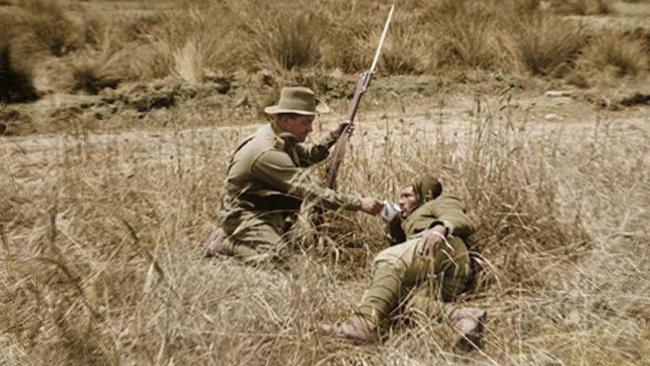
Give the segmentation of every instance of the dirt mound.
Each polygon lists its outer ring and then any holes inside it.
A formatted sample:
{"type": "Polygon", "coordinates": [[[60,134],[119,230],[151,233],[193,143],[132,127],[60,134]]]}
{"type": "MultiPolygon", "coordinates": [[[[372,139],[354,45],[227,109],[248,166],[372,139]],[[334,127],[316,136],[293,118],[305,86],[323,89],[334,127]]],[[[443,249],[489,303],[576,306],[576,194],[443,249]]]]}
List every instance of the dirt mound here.
{"type": "Polygon", "coordinates": [[[116,90],[111,90],[105,89],[100,95],[103,102],[110,104],[117,104],[124,108],[133,109],[141,113],[146,113],[157,109],[170,108],[180,103],[199,98],[202,99],[215,94],[225,94],[230,90],[231,86],[230,81],[226,78],[216,77],[199,86],[192,85],[179,79],[166,79],[147,84],[132,84],[116,90]]]}

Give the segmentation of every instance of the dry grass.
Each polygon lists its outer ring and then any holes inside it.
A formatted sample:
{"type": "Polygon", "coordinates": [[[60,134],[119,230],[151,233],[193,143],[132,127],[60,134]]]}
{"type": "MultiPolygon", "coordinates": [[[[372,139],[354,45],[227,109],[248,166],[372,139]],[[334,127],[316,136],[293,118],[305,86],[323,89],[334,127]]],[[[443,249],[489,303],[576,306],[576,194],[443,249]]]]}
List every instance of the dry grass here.
{"type": "MultiPolygon", "coordinates": [[[[0,102],[5,103],[10,103],[30,101],[37,99],[38,94],[33,85],[32,70],[33,66],[29,59],[24,59],[24,53],[20,45],[16,40],[15,36],[4,33],[0,35],[0,86],[0,102]]],[[[0,18],[0,27],[4,29],[6,24],[0,18]]]]}
{"type": "Polygon", "coordinates": [[[614,1],[610,0],[555,0],[551,2],[551,6],[554,11],[561,14],[588,15],[600,15],[609,14],[614,12],[614,1]]]}
{"type": "Polygon", "coordinates": [[[561,76],[571,69],[579,52],[587,40],[585,33],[575,24],[555,18],[543,17],[529,17],[522,21],[517,43],[523,63],[533,75],[548,75],[561,76]]]}
{"type": "MultiPolygon", "coordinates": [[[[16,32],[25,35],[18,40],[31,64],[46,65],[43,71],[38,67],[37,80],[55,80],[46,85],[44,92],[53,90],[95,93],[103,87],[130,81],[148,82],[161,79],[180,78],[193,85],[201,85],[212,75],[250,74],[262,70],[281,80],[292,80],[296,74],[318,71],[354,74],[365,70],[369,65],[389,4],[384,2],[330,0],[319,3],[317,7],[305,0],[294,2],[282,0],[261,4],[255,1],[194,1],[169,11],[150,4],[152,11],[140,15],[107,17],[89,12],[92,6],[64,7],[65,3],[45,0],[25,0],[10,8],[9,15],[17,20],[11,26],[16,32]],[[58,62],[58,67],[48,68],[58,62]],[[68,82],[55,81],[62,78],[68,82]]],[[[451,78],[476,72],[557,77],[588,74],[584,69],[600,62],[583,62],[580,70],[576,71],[575,59],[579,53],[595,53],[584,48],[587,38],[594,37],[593,31],[579,28],[573,20],[563,19],[553,11],[546,11],[546,3],[535,0],[480,1],[470,0],[410,0],[400,4],[380,65],[382,72],[388,74],[421,74],[451,78]]],[[[561,13],[603,13],[612,6],[606,1],[575,1],[549,5],[561,13]],[[574,7],[565,12],[561,7],[574,7]]],[[[611,43],[627,41],[625,36],[612,36],[611,43]]],[[[622,73],[632,72],[630,68],[622,68],[622,73]]],[[[628,52],[609,50],[609,54],[628,52]]],[[[635,68],[644,74],[646,68],[635,68]]]]}
{"type": "MultiPolygon", "coordinates": [[[[343,189],[393,199],[400,185],[427,171],[441,177],[447,191],[463,197],[479,227],[472,247],[480,264],[474,291],[462,300],[468,305],[486,307],[491,314],[483,350],[467,354],[451,349],[452,332],[444,325],[419,320],[408,326],[397,320],[387,331],[391,336],[378,346],[356,347],[316,334],[316,325],[348,317],[366,284],[370,261],[385,244],[381,224],[375,219],[353,214],[332,214],[327,236],[303,224],[294,233],[296,252],[289,271],[245,267],[227,259],[200,260],[201,244],[216,227],[228,155],[250,130],[241,127],[216,130],[175,130],[152,137],[139,133],[97,136],[73,129],[84,122],[65,117],[66,134],[38,140],[10,140],[0,143],[0,364],[66,364],[256,364],[279,365],[328,364],[645,364],[650,363],[648,233],[650,187],[647,121],[553,128],[528,124],[527,111],[517,108],[506,92],[498,101],[476,100],[470,122],[446,121],[442,109],[437,123],[387,113],[385,123],[364,125],[353,138],[353,149],[339,178],[343,189]]],[[[345,98],[351,78],[328,76],[311,68],[355,73],[368,67],[388,2],[329,0],[321,3],[277,1],[272,5],[251,1],[190,2],[180,10],[136,21],[74,23],[56,2],[21,1],[21,13],[0,37],[0,68],[19,89],[31,90],[30,65],[48,52],[72,67],[69,87],[93,93],[122,80],[148,80],[172,76],[200,85],[212,74],[271,69],[267,89],[279,80],[311,85],[318,91],[345,98]]],[[[616,76],[636,76],[648,71],[647,46],[623,36],[585,39],[586,34],[550,14],[540,13],[538,1],[409,0],[401,4],[382,62],[382,72],[441,75],[457,69],[558,76],[575,67],[588,76],[592,70],[613,70],[616,76]]],[[[160,122],[174,127],[178,120],[160,122]]]]}
{"type": "Polygon", "coordinates": [[[350,313],[366,281],[369,261],[384,244],[379,221],[359,215],[338,216],[331,238],[322,238],[295,255],[290,272],[248,268],[226,259],[200,260],[201,243],[215,227],[228,155],[248,130],[177,131],[160,137],[70,134],[35,143],[4,143],[0,148],[5,159],[0,162],[0,227],[2,267],[0,274],[0,322],[4,364],[267,364],[272,365],[385,363],[456,364],[630,364],[647,362],[649,336],[644,325],[650,318],[648,307],[647,212],[650,197],[647,166],[648,146],[640,144],[644,131],[623,126],[579,127],[556,131],[529,125],[506,96],[498,103],[482,100],[474,106],[474,122],[453,127],[442,124],[398,122],[396,117],[355,135],[353,152],[340,176],[342,186],[382,197],[394,197],[397,187],[425,170],[441,177],[447,190],[463,197],[480,228],[475,241],[484,265],[479,288],[466,302],[489,309],[491,316],[484,350],[468,355],[450,350],[450,332],[445,326],[424,322],[409,327],[397,322],[391,328],[391,337],[380,346],[354,347],[312,332],[319,322],[340,320],[350,313]]]}
{"type": "Polygon", "coordinates": [[[69,67],[72,72],[70,83],[70,87],[72,91],[82,91],[91,94],[96,94],[105,88],[115,89],[121,81],[129,79],[128,60],[131,57],[118,47],[114,45],[115,40],[106,34],[96,48],[88,48],[83,55],[72,60],[69,67]]]}
{"type": "Polygon", "coordinates": [[[593,39],[585,50],[579,61],[580,67],[584,70],[592,70],[606,77],[622,78],[625,77],[635,77],[642,73],[647,71],[650,66],[650,47],[647,41],[643,38],[618,36],[616,35],[605,35],[593,39]]]}
{"type": "Polygon", "coordinates": [[[0,86],[0,102],[22,102],[34,100],[38,98],[38,94],[33,84],[33,72],[34,64],[33,60],[29,57],[32,50],[31,42],[29,40],[29,35],[23,34],[17,25],[19,21],[8,16],[0,13],[0,28],[2,31],[0,34],[0,86]]]}
{"type": "Polygon", "coordinates": [[[32,33],[34,37],[34,41],[40,44],[40,48],[44,49],[56,56],[61,56],[82,46],[83,40],[79,37],[80,29],[66,14],[60,3],[54,0],[20,0],[18,5],[25,15],[23,22],[22,27],[32,33]]]}
{"type": "Polygon", "coordinates": [[[434,52],[429,53],[427,62],[430,70],[446,67],[495,70],[496,69],[507,69],[512,70],[516,65],[516,61],[511,53],[510,40],[507,35],[508,28],[512,28],[512,21],[502,22],[507,17],[502,14],[507,13],[511,15],[516,11],[509,1],[503,4],[503,8],[495,7],[493,2],[460,1],[442,0],[433,3],[424,12],[422,20],[422,28],[428,30],[432,35],[428,42],[428,49],[434,52]]]}

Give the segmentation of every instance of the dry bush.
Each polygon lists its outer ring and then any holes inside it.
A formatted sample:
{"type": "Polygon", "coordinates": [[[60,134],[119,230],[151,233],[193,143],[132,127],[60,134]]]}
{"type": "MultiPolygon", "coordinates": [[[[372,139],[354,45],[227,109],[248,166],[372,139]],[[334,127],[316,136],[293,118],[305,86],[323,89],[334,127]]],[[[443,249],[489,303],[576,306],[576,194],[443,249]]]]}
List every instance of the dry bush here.
{"type": "Polygon", "coordinates": [[[338,69],[348,73],[357,73],[367,70],[372,60],[373,53],[378,43],[370,40],[378,40],[381,29],[380,22],[372,22],[367,20],[374,20],[374,17],[370,18],[363,15],[366,13],[359,9],[348,9],[341,10],[337,17],[332,19],[323,38],[322,53],[322,65],[328,69],[338,69]]]}
{"type": "MultiPolygon", "coordinates": [[[[372,2],[358,2],[330,1],[323,11],[326,17],[327,22],[322,40],[322,66],[327,69],[337,69],[347,73],[356,73],[366,71],[369,67],[377,47],[385,19],[388,14],[389,5],[372,2]]],[[[402,10],[398,7],[391,25],[379,66],[381,70],[391,74],[418,73],[421,66],[422,37],[417,33],[421,31],[413,20],[411,10],[423,6],[420,4],[411,4],[412,8],[402,10]]]]}
{"type": "Polygon", "coordinates": [[[448,1],[441,1],[439,7],[431,10],[434,16],[431,20],[432,25],[439,28],[434,30],[434,33],[442,37],[434,37],[434,42],[440,42],[437,47],[439,54],[434,56],[434,65],[441,65],[448,63],[486,69],[494,66],[499,57],[498,36],[498,22],[493,13],[487,10],[487,6],[482,6],[479,2],[465,1],[456,2],[448,1]]]}
{"type": "Polygon", "coordinates": [[[35,41],[39,43],[43,49],[48,50],[52,55],[61,56],[81,46],[82,40],[80,36],[80,29],[65,13],[59,2],[52,0],[22,0],[17,4],[23,11],[25,15],[23,27],[27,31],[33,34],[35,41]]]}
{"type": "MultiPolygon", "coordinates": [[[[171,16],[152,28],[149,33],[153,46],[164,61],[167,73],[189,75],[189,79],[194,79],[206,69],[223,71],[271,69],[275,72],[309,68],[320,65],[328,69],[340,69],[346,72],[357,72],[368,68],[375,49],[383,20],[385,6],[379,6],[364,2],[357,5],[341,1],[330,1],[315,9],[311,3],[282,1],[271,4],[248,1],[241,2],[228,1],[220,3],[208,2],[191,6],[190,10],[171,16]]],[[[390,40],[384,57],[386,71],[398,73],[412,73],[418,70],[420,45],[415,28],[405,23],[396,27],[395,40],[390,40]]]]}
{"type": "Polygon", "coordinates": [[[550,5],[553,11],[560,14],[587,15],[596,15],[609,14],[614,12],[614,1],[610,0],[553,0],[550,5]]]}
{"type": "Polygon", "coordinates": [[[152,57],[156,56],[146,44],[145,34],[150,27],[157,22],[158,17],[140,17],[129,20],[113,20],[98,18],[89,18],[84,22],[85,46],[73,54],[68,55],[65,59],[66,65],[72,73],[64,83],[65,89],[73,91],[81,91],[91,94],[96,94],[105,88],[115,88],[124,81],[147,80],[156,77],[162,77],[165,73],[156,72],[156,68],[150,62],[152,57]]]}
{"type": "Polygon", "coordinates": [[[427,46],[425,50],[429,72],[435,72],[440,68],[476,68],[490,70],[497,70],[509,72],[518,70],[518,60],[512,35],[516,33],[516,24],[511,20],[537,11],[536,3],[528,1],[484,2],[468,0],[459,1],[443,0],[438,0],[427,6],[420,17],[420,27],[425,33],[430,35],[426,41],[427,46]]]}
{"type": "Polygon", "coordinates": [[[112,65],[119,56],[110,56],[100,54],[100,55],[90,55],[97,58],[90,58],[81,61],[77,61],[71,65],[72,73],[72,80],[71,91],[82,91],[91,94],[97,94],[105,88],[115,89],[119,85],[120,77],[112,65]]]}
{"type": "Polygon", "coordinates": [[[516,40],[522,62],[532,75],[550,75],[561,76],[571,69],[579,52],[587,40],[585,32],[573,23],[559,19],[545,16],[535,16],[522,20],[516,40]]]}
{"type": "Polygon", "coordinates": [[[585,49],[578,62],[580,68],[596,75],[603,75],[618,78],[635,76],[647,70],[650,65],[650,48],[645,40],[634,37],[629,37],[613,34],[596,37],[590,41],[589,45],[585,49]]]}
{"type": "Polygon", "coordinates": [[[204,1],[197,4],[188,4],[188,8],[180,13],[169,14],[163,15],[157,24],[153,24],[143,34],[148,40],[148,45],[144,46],[149,54],[145,58],[146,62],[140,65],[144,72],[148,69],[154,70],[152,77],[158,78],[170,75],[178,76],[190,82],[201,82],[205,75],[206,70],[210,68],[231,70],[241,66],[246,66],[238,53],[239,49],[235,37],[235,29],[231,28],[237,19],[229,10],[228,6],[222,3],[204,1]]]}
{"type": "Polygon", "coordinates": [[[302,8],[293,3],[281,4],[267,4],[260,9],[260,4],[253,2],[249,2],[239,10],[243,19],[249,19],[242,24],[241,28],[250,39],[249,44],[244,44],[245,56],[250,59],[253,67],[258,68],[270,67],[274,69],[287,70],[314,66],[320,59],[320,42],[319,31],[327,26],[322,18],[318,16],[317,12],[312,10],[308,7],[302,8]],[[250,15],[260,10],[266,17],[250,17],[250,15]]]}
{"type": "Polygon", "coordinates": [[[26,45],[23,37],[19,35],[18,29],[15,23],[4,17],[0,17],[0,28],[4,30],[0,34],[0,86],[0,102],[7,103],[31,101],[38,98],[38,94],[33,84],[32,72],[33,64],[26,49],[26,45]]]}
{"type": "Polygon", "coordinates": [[[380,65],[381,70],[390,75],[419,74],[424,70],[426,61],[424,56],[427,53],[428,39],[422,36],[420,25],[408,18],[402,20],[398,17],[393,24],[383,50],[380,65]]]}
{"type": "MultiPolygon", "coordinates": [[[[282,1],[261,4],[251,1],[204,2],[188,4],[186,10],[158,17],[144,32],[149,44],[139,47],[142,73],[156,77],[174,75],[193,83],[201,83],[207,71],[221,72],[270,70],[277,74],[316,67],[348,73],[355,73],[368,69],[389,4],[332,0],[321,3],[315,9],[311,3],[282,1]]],[[[586,32],[569,22],[542,11],[541,2],[536,0],[481,1],[469,0],[437,0],[428,2],[411,1],[398,8],[382,58],[381,68],[391,74],[438,74],[453,70],[477,69],[513,73],[527,70],[536,75],[564,75],[571,67],[581,45],[585,42],[586,32]]]]}

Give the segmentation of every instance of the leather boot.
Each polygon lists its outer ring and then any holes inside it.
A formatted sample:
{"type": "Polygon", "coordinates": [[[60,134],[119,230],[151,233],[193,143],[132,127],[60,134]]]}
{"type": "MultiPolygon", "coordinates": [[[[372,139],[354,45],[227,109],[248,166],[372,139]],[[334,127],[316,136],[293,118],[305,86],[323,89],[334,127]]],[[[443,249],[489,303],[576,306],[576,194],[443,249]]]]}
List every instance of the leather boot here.
{"type": "Polygon", "coordinates": [[[459,308],[452,312],[449,317],[450,324],[460,335],[460,337],[456,344],[457,347],[468,350],[480,347],[485,323],[487,319],[487,313],[485,310],[477,308],[459,308]]]}
{"type": "Polygon", "coordinates": [[[223,229],[219,228],[211,238],[207,242],[204,248],[203,253],[203,257],[208,258],[213,257],[219,254],[231,256],[233,255],[232,250],[229,245],[229,242],[223,229]]]}
{"type": "Polygon", "coordinates": [[[321,328],[327,335],[348,340],[355,344],[372,343],[376,342],[378,337],[376,325],[371,321],[360,315],[354,315],[343,323],[338,326],[322,326],[321,328]]]}

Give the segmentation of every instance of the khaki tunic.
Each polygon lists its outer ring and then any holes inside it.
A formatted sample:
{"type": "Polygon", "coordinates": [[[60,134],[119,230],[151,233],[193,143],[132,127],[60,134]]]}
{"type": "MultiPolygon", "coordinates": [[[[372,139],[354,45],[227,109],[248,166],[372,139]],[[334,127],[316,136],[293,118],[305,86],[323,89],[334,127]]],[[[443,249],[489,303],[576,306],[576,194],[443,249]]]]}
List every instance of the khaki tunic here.
{"type": "Polygon", "coordinates": [[[430,317],[442,317],[451,310],[445,303],[450,302],[463,291],[471,274],[469,253],[464,241],[473,233],[473,227],[460,200],[451,196],[441,196],[422,205],[403,220],[401,226],[407,241],[383,250],[374,259],[371,283],[362,300],[359,313],[375,322],[380,322],[387,318],[401,303],[405,304],[408,311],[423,313],[430,317]],[[426,257],[417,253],[422,240],[422,232],[444,221],[453,228],[447,239],[447,243],[431,257],[426,257]]]}
{"type": "Polygon", "coordinates": [[[283,132],[273,123],[262,127],[251,136],[245,139],[235,152],[229,164],[226,182],[227,187],[226,200],[227,210],[222,218],[221,226],[229,237],[235,256],[246,258],[260,254],[277,254],[285,244],[281,237],[285,234],[287,220],[298,211],[303,200],[307,199],[324,208],[335,209],[359,210],[361,206],[360,198],[338,193],[319,184],[305,174],[305,168],[322,161],[328,157],[330,148],[335,142],[329,135],[314,145],[308,146],[298,143],[292,135],[283,132]]]}

